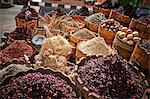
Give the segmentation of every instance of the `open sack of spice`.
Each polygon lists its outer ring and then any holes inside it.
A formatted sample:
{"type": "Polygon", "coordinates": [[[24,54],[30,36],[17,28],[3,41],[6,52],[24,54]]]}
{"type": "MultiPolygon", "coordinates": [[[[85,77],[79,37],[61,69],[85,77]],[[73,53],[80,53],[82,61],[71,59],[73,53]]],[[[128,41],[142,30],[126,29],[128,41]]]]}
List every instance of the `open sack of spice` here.
{"type": "Polygon", "coordinates": [[[4,45],[0,47],[3,49],[16,40],[24,40],[29,43],[31,43],[32,35],[31,29],[25,28],[27,27],[19,26],[15,29],[15,30],[9,33],[4,33],[4,36],[1,38],[3,43],[4,43],[4,45]]]}
{"type": "Polygon", "coordinates": [[[72,81],[68,76],[62,73],[57,71],[53,71],[52,69],[48,68],[38,68],[36,69],[31,69],[27,71],[17,73],[16,75],[11,76],[4,80],[0,87],[1,92],[0,93],[0,97],[1,99],[4,98],[25,98],[29,99],[31,98],[42,99],[40,98],[47,99],[63,99],[64,97],[68,99],[80,99],[80,93],[78,90],[78,89],[72,81]]]}
{"type": "Polygon", "coordinates": [[[36,25],[38,17],[39,17],[39,14],[34,10],[36,9],[29,7],[31,6],[28,6],[23,10],[15,17],[16,21],[16,25],[18,26],[22,26],[27,27],[31,29],[34,28],[35,24],[36,25]]]}
{"type": "Polygon", "coordinates": [[[4,49],[0,52],[0,68],[2,68],[6,66],[8,65],[6,64],[17,63],[23,64],[27,63],[30,63],[29,60],[30,59],[27,57],[31,57],[33,55],[34,51],[32,47],[24,40],[15,40],[14,42],[9,45],[4,49]]]}
{"type": "Polygon", "coordinates": [[[110,54],[115,54],[116,52],[116,51],[106,44],[105,40],[101,37],[97,37],[93,38],[89,40],[80,42],[77,46],[76,55],[77,58],[80,59],[86,56],[97,55],[97,56],[102,55],[102,56],[105,55],[103,56],[110,54]]]}
{"type": "Polygon", "coordinates": [[[145,83],[147,82],[142,79],[141,78],[142,74],[133,66],[127,63],[123,58],[118,55],[108,55],[104,56],[88,56],[81,60],[78,65],[77,74],[76,73],[74,79],[77,85],[82,91],[82,95],[87,99],[132,99],[148,99],[146,98],[145,97],[145,92],[147,84],[145,83]]]}

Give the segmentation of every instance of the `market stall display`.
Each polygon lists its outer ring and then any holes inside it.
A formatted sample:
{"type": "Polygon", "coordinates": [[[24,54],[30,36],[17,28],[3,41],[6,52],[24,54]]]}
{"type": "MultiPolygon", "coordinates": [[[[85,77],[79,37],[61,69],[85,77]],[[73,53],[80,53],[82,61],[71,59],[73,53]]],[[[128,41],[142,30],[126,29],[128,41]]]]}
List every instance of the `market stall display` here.
{"type": "Polygon", "coordinates": [[[38,55],[36,57],[35,55],[36,65],[35,63],[36,67],[41,66],[50,67],[56,70],[60,70],[64,72],[67,70],[67,60],[71,59],[70,58],[70,55],[72,55],[72,52],[74,48],[64,37],[60,36],[56,36],[49,38],[45,39],[45,40],[42,45],[41,49],[38,55]],[[38,64],[41,63],[40,65],[38,64]]]}
{"type": "Polygon", "coordinates": [[[82,93],[85,97],[85,98],[89,99],[88,97],[91,96],[90,95],[94,97],[91,99],[108,98],[140,98],[143,96],[145,88],[144,82],[142,83],[136,71],[128,64],[119,56],[117,55],[106,55],[108,56],[100,57],[102,56],[97,57],[95,56],[87,57],[80,61],[81,62],[77,65],[79,66],[77,72],[78,76],[77,76],[80,83],[78,83],[81,90],[84,86],[84,89],[89,89],[82,92],[84,93],[82,93]],[[94,94],[91,93],[96,93],[94,94]],[[88,95],[86,95],[87,93],[88,95]],[[89,96],[87,97],[85,96],[89,96]],[[89,92],[86,92],[87,91],[89,92]]]}
{"type": "MultiPolygon", "coordinates": [[[[150,92],[148,91],[150,82],[148,82],[150,67],[150,54],[149,56],[150,48],[150,36],[149,15],[138,18],[135,14],[134,4],[126,5],[118,5],[110,0],[105,0],[106,2],[97,4],[93,7],[93,11],[89,11],[88,7],[82,7],[78,10],[67,12],[59,7],[49,12],[43,11],[44,16],[40,16],[32,7],[26,5],[19,14],[15,17],[17,26],[13,32],[2,34],[2,38],[0,42],[0,91],[0,98],[32,98],[55,99],[121,99],[126,99],[130,98],[135,99],[149,99],[150,92]],[[131,12],[128,8],[132,8],[131,12]]],[[[121,0],[120,4],[125,2],[121,0]]]]}
{"type": "Polygon", "coordinates": [[[58,98],[63,99],[64,97],[67,98],[79,98],[80,96],[78,90],[74,84],[73,84],[69,78],[60,72],[54,72],[53,70],[49,69],[44,69],[40,68],[33,70],[33,69],[26,72],[21,72],[11,78],[12,79],[8,78],[4,81],[8,81],[7,83],[3,83],[1,87],[0,88],[2,90],[0,94],[0,98],[11,98],[9,97],[16,98],[42,98],[46,99],[53,98],[58,98]],[[12,93],[13,92],[15,93],[12,93]]]}

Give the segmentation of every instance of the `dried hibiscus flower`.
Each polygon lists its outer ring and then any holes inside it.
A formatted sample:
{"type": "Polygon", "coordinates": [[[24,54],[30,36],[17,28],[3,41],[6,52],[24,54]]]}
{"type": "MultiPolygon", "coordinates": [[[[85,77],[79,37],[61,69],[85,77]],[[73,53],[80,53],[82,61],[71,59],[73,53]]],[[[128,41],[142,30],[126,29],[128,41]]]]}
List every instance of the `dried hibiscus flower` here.
{"type": "Polygon", "coordinates": [[[9,83],[5,85],[0,88],[1,92],[0,94],[0,98],[10,98],[10,97],[14,99],[24,98],[27,99],[61,99],[78,99],[78,96],[75,90],[74,86],[67,82],[70,82],[66,80],[65,81],[64,77],[56,75],[52,73],[47,74],[43,74],[39,72],[34,72],[36,73],[29,73],[25,75],[17,77],[18,78],[12,78],[9,83]]]}
{"type": "Polygon", "coordinates": [[[145,87],[144,83],[141,82],[139,75],[138,75],[136,70],[135,70],[120,57],[121,56],[115,55],[109,55],[102,57],[98,57],[92,56],[94,57],[88,57],[82,60],[78,65],[79,66],[77,72],[80,78],[86,85],[86,86],[89,90],[94,92],[99,95],[104,95],[105,99],[110,99],[107,97],[110,97],[114,99],[129,99],[135,97],[135,99],[141,99],[143,94],[144,94],[145,87]]]}

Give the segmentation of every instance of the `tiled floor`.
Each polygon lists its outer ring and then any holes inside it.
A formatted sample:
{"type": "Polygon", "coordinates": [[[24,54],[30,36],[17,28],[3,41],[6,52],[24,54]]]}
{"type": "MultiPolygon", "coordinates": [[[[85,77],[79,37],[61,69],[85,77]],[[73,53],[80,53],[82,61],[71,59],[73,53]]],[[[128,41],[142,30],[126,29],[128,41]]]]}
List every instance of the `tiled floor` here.
{"type": "Polygon", "coordinates": [[[0,9],[0,32],[8,32],[12,31],[15,27],[15,17],[19,12],[21,10],[22,6],[16,6],[11,8],[5,9],[0,9]]]}

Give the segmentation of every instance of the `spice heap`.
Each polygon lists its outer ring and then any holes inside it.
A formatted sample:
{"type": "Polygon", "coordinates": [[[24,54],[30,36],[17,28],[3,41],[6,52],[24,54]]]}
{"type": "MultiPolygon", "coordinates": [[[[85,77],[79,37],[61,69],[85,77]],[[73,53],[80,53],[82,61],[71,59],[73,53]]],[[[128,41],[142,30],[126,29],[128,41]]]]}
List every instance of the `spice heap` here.
{"type": "Polygon", "coordinates": [[[101,24],[101,27],[108,29],[108,30],[116,33],[117,31],[121,30],[122,27],[119,22],[118,22],[113,19],[107,19],[106,21],[101,24]]]}
{"type": "Polygon", "coordinates": [[[71,45],[64,37],[60,36],[56,36],[49,38],[45,39],[45,40],[40,51],[40,52],[35,58],[37,64],[40,63],[44,63],[44,66],[46,66],[50,67],[54,69],[58,69],[62,71],[65,71],[66,70],[67,60],[68,56],[72,53],[73,47],[71,45]]]}
{"type": "Polygon", "coordinates": [[[115,53],[114,52],[105,42],[103,38],[97,37],[95,38],[93,38],[89,40],[85,41],[82,42],[77,45],[79,46],[77,46],[79,50],[83,53],[87,55],[106,55],[111,53],[115,53]]]}
{"type": "Polygon", "coordinates": [[[86,18],[85,17],[85,21],[98,25],[105,21],[106,19],[104,14],[102,13],[95,13],[97,14],[93,14],[86,18]]]}
{"type": "Polygon", "coordinates": [[[95,37],[94,32],[91,31],[86,28],[82,28],[84,29],[81,29],[72,34],[72,36],[73,36],[79,39],[83,40],[87,40],[91,39],[95,37]]]}
{"type": "Polygon", "coordinates": [[[82,60],[79,64],[79,66],[77,71],[80,78],[86,85],[89,90],[94,92],[98,94],[99,95],[104,95],[106,99],[107,97],[123,99],[126,98],[137,98],[137,99],[141,98],[144,92],[145,88],[141,82],[140,84],[140,79],[139,77],[134,71],[120,56],[116,55],[107,55],[109,56],[101,57],[93,57],[85,59],[82,60]]]}
{"type": "Polygon", "coordinates": [[[47,52],[45,51],[49,51],[50,56],[51,54],[54,55],[56,55],[54,54],[67,57],[71,52],[73,47],[71,45],[64,37],[60,36],[53,36],[53,37],[45,39],[42,46],[40,53],[41,56],[43,57],[48,54],[46,54],[47,52]]]}
{"type": "Polygon", "coordinates": [[[0,94],[0,98],[25,98],[29,99],[30,98],[52,99],[50,98],[54,99],[58,98],[60,99],[69,98],[67,99],[77,98],[77,94],[76,93],[73,89],[72,86],[67,83],[64,79],[59,77],[54,74],[50,73],[51,74],[43,74],[39,72],[34,72],[36,73],[29,73],[25,75],[21,76],[20,76],[17,78],[13,78],[5,85],[0,88],[1,92],[0,94]]]}
{"type": "Polygon", "coordinates": [[[122,41],[130,45],[133,45],[140,41],[142,39],[139,37],[139,33],[136,31],[131,31],[133,30],[126,28],[128,27],[124,27],[120,30],[122,31],[118,31],[117,34],[122,41]]]}
{"type": "Polygon", "coordinates": [[[22,57],[24,57],[24,55],[28,55],[26,56],[31,57],[33,54],[33,50],[31,46],[27,44],[27,42],[23,40],[16,40],[8,46],[3,50],[0,52],[0,63],[3,63],[12,61],[13,59],[17,59],[17,60],[22,57]]]}
{"type": "Polygon", "coordinates": [[[140,46],[144,48],[146,52],[150,52],[150,40],[143,40],[139,42],[140,46]]]}
{"type": "Polygon", "coordinates": [[[26,28],[22,27],[17,27],[16,29],[7,36],[8,40],[27,40],[25,41],[30,40],[31,40],[32,37],[31,36],[32,34],[30,30],[26,28]]]}

